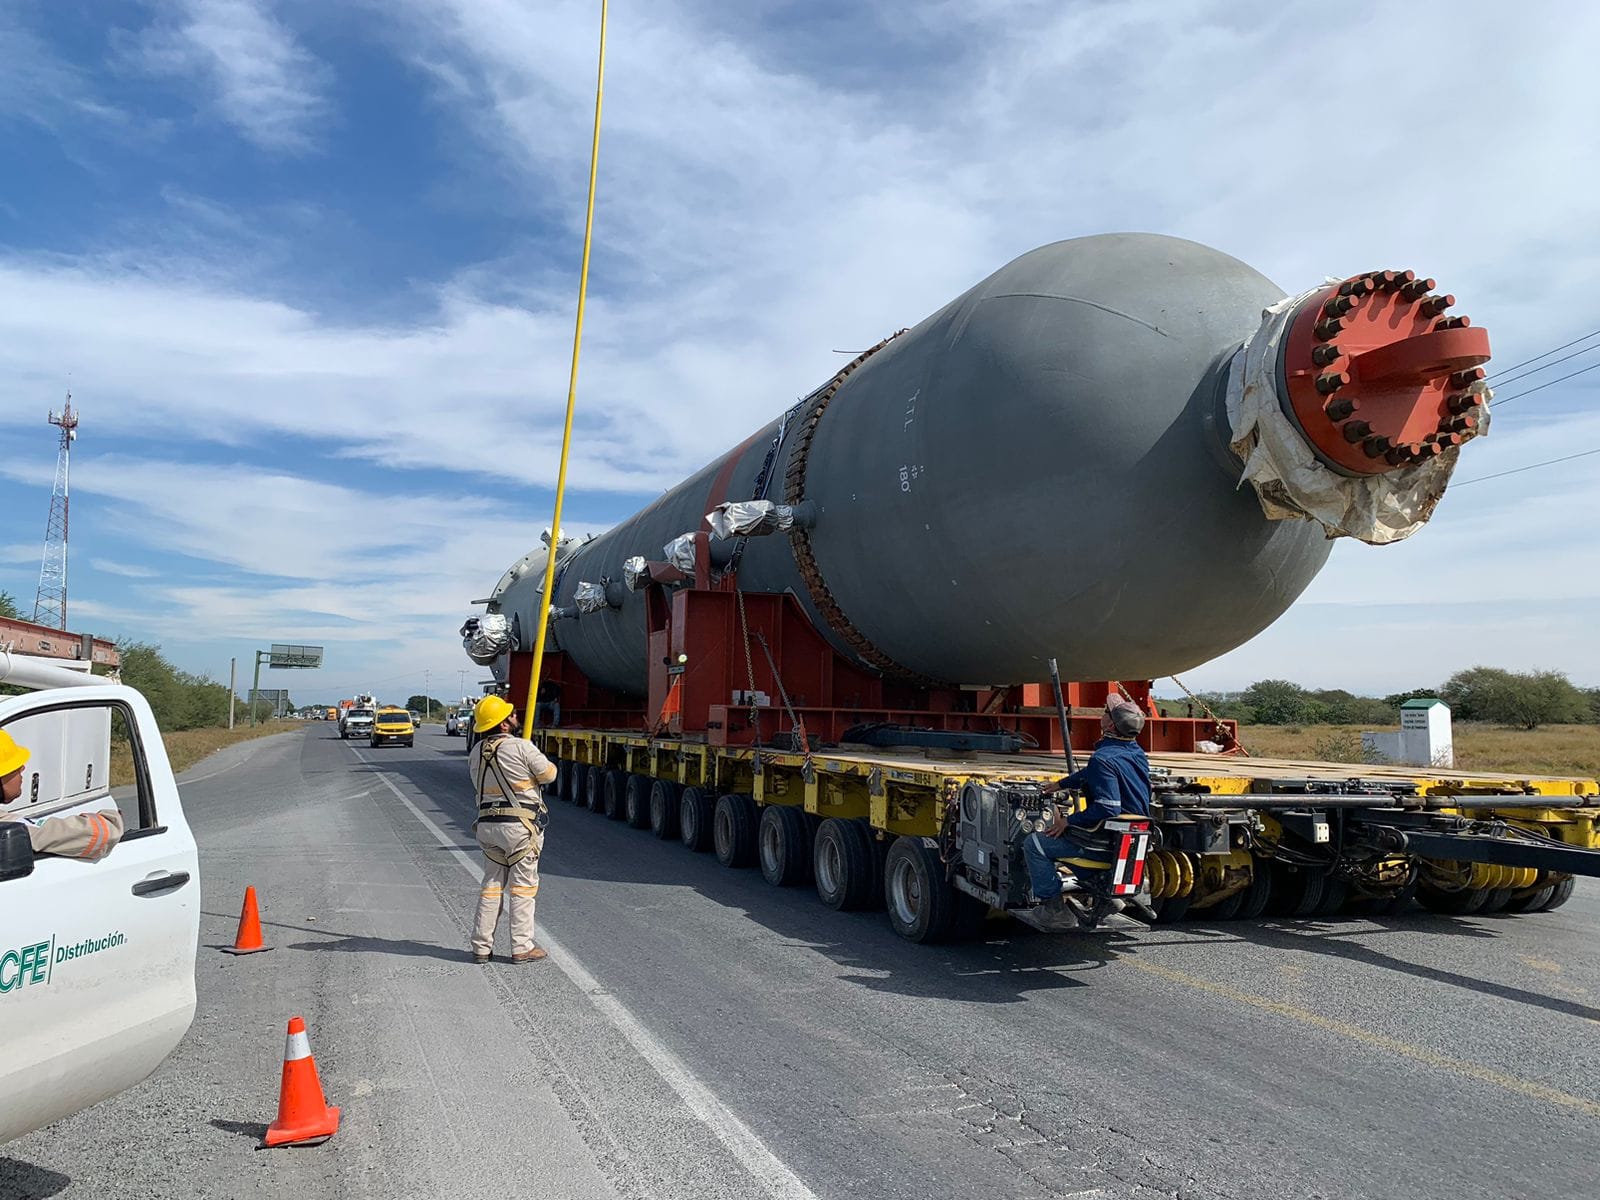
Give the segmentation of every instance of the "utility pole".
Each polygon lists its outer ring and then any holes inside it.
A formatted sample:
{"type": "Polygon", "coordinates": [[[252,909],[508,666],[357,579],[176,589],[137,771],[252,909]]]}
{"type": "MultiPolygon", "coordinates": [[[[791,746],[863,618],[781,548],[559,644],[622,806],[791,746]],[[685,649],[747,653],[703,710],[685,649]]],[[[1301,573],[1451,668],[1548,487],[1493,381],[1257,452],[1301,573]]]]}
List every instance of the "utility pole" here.
{"type": "Polygon", "coordinates": [[[33,622],[65,630],[67,626],[70,448],[77,435],[79,416],[72,406],[70,390],[61,414],[50,411],[47,421],[60,429],[57,464],[47,523],[33,622]]]}
{"type": "Polygon", "coordinates": [[[230,697],[228,723],[228,727],[231,731],[235,726],[236,678],[237,657],[232,657],[230,661],[230,676],[229,689],[230,697]]]}

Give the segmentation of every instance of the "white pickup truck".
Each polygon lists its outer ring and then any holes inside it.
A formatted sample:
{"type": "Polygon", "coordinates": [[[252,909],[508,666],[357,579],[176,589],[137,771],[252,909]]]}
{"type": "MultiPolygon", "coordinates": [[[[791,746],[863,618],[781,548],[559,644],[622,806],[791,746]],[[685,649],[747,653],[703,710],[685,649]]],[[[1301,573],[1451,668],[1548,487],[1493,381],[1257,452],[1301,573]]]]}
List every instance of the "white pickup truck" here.
{"type": "Polygon", "coordinates": [[[0,1144],[120,1093],[150,1075],[178,1045],[196,1013],[195,965],[200,908],[197,850],[154,716],[142,695],[129,687],[98,681],[84,667],[0,652],[0,682],[30,689],[24,696],[0,697],[0,729],[29,750],[20,798],[5,810],[7,816],[46,818],[118,807],[126,830],[107,856],[95,862],[34,854],[25,824],[0,820],[0,1144]],[[113,730],[131,753],[135,783],[113,794],[109,781],[113,730]]]}

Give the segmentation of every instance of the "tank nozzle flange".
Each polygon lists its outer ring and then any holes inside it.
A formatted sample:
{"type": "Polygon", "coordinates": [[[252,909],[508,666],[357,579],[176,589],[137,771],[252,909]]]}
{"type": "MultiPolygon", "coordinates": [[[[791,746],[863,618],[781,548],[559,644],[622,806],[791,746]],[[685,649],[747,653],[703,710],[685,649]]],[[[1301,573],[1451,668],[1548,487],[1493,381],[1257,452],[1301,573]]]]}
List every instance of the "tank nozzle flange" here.
{"type": "Polygon", "coordinates": [[[1487,401],[1482,366],[1491,357],[1488,334],[1465,317],[1444,317],[1456,297],[1434,293],[1436,281],[1406,269],[1367,272],[1320,289],[1305,299],[1293,318],[1283,349],[1281,390],[1286,406],[1319,456],[1346,472],[1362,475],[1378,474],[1422,463],[1477,435],[1482,423],[1470,414],[1487,401]],[[1361,421],[1349,419],[1359,407],[1361,421]]]}

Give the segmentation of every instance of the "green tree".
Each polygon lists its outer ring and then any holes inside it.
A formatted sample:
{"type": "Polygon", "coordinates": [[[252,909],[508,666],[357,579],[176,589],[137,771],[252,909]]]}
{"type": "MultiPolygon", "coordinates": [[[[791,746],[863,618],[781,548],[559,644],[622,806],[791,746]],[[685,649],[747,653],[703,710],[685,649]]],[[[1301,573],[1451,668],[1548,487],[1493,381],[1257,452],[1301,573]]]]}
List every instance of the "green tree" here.
{"type": "Polygon", "coordinates": [[[1243,694],[1241,699],[1251,712],[1254,721],[1261,724],[1290,725],[1305,722],[1310,711],[1309,698],[1304,688],[1288,680],[1262,680],[1252,684],[1243,694]]]}
{"type": "Polygon", "coordinates": [[[0,618],[22,619],[22,615],[16,598],[9,592],[0,590],[0,618]]]}
{"type": "Polygon", "coordinates": [[[438,714],[443,712],[445,706],[441,700],[420,694],[409,696],[403,707],[415,712],[423,714],[431,713],[438,714]]]}
{"type": "Polygon", "coordinates": [[[1600,687],[1586,688],[1584,693],[1589,706],[1588,722],[1600,724],[1600,687]]]}
{"type": "Polygon", "coordinates": [[[228,688],[207,678],[179,670],[163,656],[158,646],[137,642],[119,643],[121,681],[141,692],[150,704],[161,728],[167,731],[220,726],[227,724],[229,700],[228,688]]]}
{"type": "Polygon", "coordinates": [[[1439,691],[1439,696],[1451,706],[1453,714],[1457,719],[1486,721],[1533,729],[1542,724],[1580,722],[1588,719],[1592,710],[1588,698],[1563,673],[1555,671],[1514,672],[1498,668],[1475,666],[1452,676],[1439,691]]]}
{"type": "Polygon", "coordinates": [[[1398,711],[1401,704],[1408,700],[1415,699],[1425,699],[1440,698],[1438,687],[1423,687],[1384,696],[1384,702],[1398,711]]]}

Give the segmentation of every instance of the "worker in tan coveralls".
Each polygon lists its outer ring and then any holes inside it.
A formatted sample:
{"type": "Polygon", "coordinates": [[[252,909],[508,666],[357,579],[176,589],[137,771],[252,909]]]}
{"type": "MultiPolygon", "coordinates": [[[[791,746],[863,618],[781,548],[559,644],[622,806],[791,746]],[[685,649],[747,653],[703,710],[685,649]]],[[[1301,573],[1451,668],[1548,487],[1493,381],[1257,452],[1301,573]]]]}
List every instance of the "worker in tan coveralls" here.
{"type": "MultiPolygon", "coordinates": [[[[33,850],[37,853],[95,861],[104,858],[121,838],[124,828],[121,813],[114,807],[97,812],[55,817],[29,818],[0,811],[0,821],[17,822],[27,825],[33,850]]],[[[23,786],[23,768],[31,756],[30,750],[16,743],[10,734],[0,731],[0,805],[8,805],[20,798],[23,786]]]]}
{"type": "Polygon", "coordinates": [[[515,736],[514,706],[499,696],[488,696],[479,702],[474,713],[474,729],[480,738],[469,753],[469,767],[477,801],[476,835],[486,862],[471,945],[473,962],[481,964],[489,962],[503,897],[509,910],[513,962],[524,963],[546,958],[546,951],[534,943],[535,902],[539,885],[538,864],[547,812],[540,788],[555,781],[558,771],[530,740],[515,736]]]}

